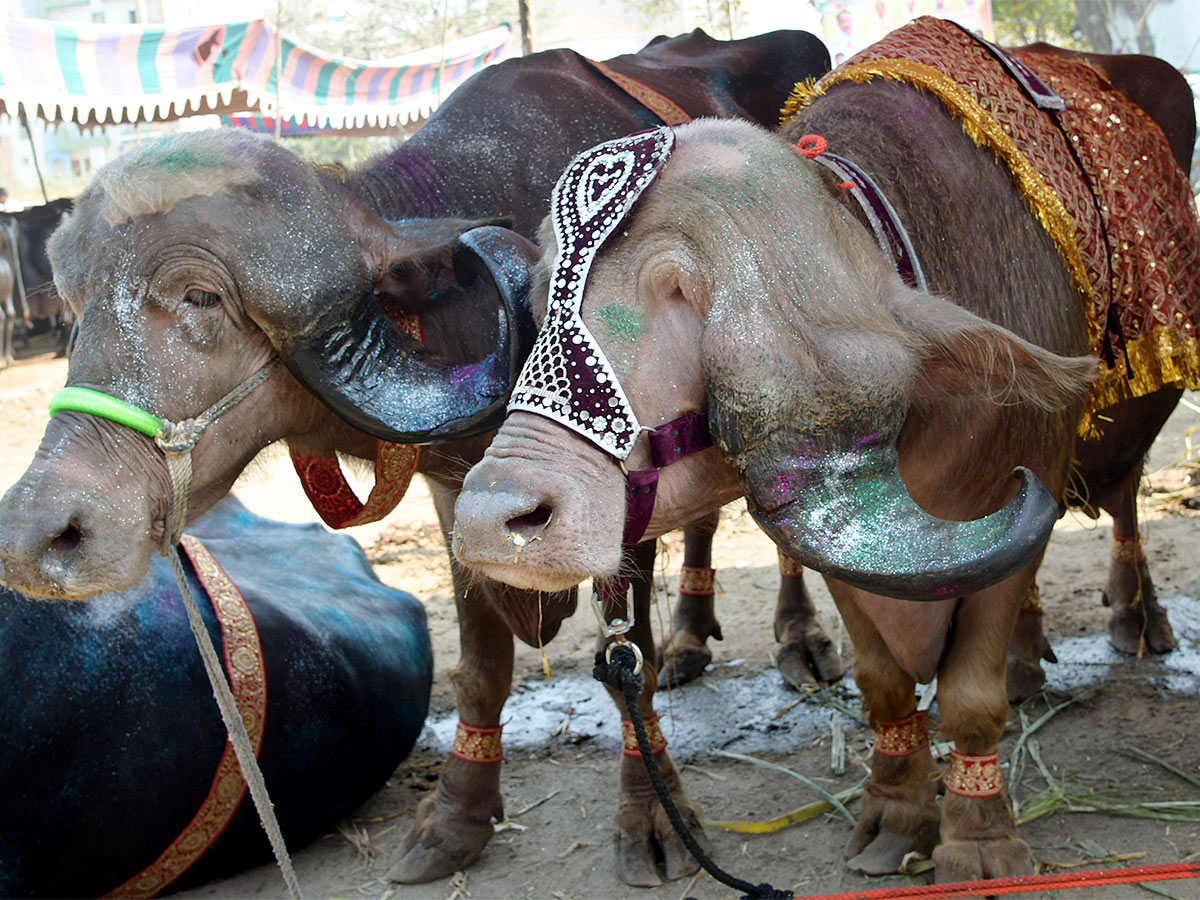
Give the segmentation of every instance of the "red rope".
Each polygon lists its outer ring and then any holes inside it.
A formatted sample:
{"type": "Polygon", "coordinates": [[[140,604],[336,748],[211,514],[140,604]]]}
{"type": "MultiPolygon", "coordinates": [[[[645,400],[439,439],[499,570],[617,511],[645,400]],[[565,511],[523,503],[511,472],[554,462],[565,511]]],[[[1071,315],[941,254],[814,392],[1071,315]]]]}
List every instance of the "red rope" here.
{"type": "Polygon", "coordinates": [[[1200,877],[1200,862],[1181,863],[1082,871],[1045,875],[1019,876],[977,881],[885,888],[856,892],[796,897],[793,900],[939,900],[1009,894],[1045,890],[1055,890],[1200,877]]]}

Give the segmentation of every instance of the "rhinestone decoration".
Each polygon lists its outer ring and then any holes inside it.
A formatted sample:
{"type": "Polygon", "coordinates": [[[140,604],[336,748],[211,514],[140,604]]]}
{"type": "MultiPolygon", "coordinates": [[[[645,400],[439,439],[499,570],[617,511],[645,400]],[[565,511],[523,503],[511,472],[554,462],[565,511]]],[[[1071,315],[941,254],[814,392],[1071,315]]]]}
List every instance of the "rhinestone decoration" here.
{"type": "Polygon", "coordinates": [[[656,178],[674,147],[674,131],[665,127],[600,144],[575,157],[556,185],[551,200],[551,215],[558,248],[550,284],[546,318],[532,352],[521,371],[507,411],[521,410],[547,417],[582,435],[616,458],[624,461],[633,449],[640,426],[606,356],[581,319],[581,307],[590,267],[605,242],[621,225],[656,178]]]}

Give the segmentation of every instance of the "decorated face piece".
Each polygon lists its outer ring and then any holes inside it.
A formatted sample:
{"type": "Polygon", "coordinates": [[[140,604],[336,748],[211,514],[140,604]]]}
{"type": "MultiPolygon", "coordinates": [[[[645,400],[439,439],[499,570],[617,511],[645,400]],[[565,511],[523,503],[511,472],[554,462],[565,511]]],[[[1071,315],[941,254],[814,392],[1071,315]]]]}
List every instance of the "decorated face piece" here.
{"type": "Polygon", "coordinates": [[[606,356],[581,319],[581,307],[591,265],[607,239],[618,229],[659,173],[674,148],[674,132],[666,127],[599,144],[576,157],[556,184],[551,201],[551,213],[558,249],[550,283],[546,318],[532,352],[519,377],[508,405],[508,411],[521,410],[547,417],[580,434],[622,462],[629,456],[642,429],[606,356]]]}

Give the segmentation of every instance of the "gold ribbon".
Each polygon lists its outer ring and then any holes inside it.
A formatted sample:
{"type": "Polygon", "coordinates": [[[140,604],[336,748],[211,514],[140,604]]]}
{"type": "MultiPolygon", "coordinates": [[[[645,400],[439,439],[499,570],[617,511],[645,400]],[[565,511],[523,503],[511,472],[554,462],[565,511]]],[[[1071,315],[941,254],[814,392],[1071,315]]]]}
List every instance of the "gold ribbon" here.
{"type": "MultiPolygon", "coordinates": [[[[180,540],[210,601],[221,630],[225,667],[233,694],[257,756],[262,745],[267,707],[267,685],[261,645],[253,616],[240,591],[208,550],[197,538],[184,534],[180,540]]],[[[138,874],[103,896],[107,898],[150,898],[161,892],[192,866],[224,832],[240,805],[246,786],[232,746],[227,741],[208,794],[195,815],[183,830],[153,862],[138,874]]]]}

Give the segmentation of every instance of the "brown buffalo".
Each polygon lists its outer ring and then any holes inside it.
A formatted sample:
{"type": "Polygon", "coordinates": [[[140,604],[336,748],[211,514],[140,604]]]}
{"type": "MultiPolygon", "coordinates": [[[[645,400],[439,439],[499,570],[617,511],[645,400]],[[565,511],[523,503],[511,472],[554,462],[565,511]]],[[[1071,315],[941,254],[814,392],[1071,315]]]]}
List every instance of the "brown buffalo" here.
{"type": "MultiPolygon", "coordinates": [[[[715,446],[663,467],[647,536],[658,535],[740,495],[777,545],[824,574],[855,647],[855,670],[877,739],[864,809],[851,843],[851,867],[870,873],[893,872],[910,849],[933,854],[941,880],[993,877],[1030,870],[1030,857],[1003,796],[995,751],[1007,718],[1005,650],[1060,505],[1066,502],[1072,463],[1091,491],[1089,506],[1111,510],[1119,528],[1136,533],[1132,493],[1144,454],[1181,392],[1174,384],[1106,409],[1103,437],[1077,443],[1077,428],[1097,366],[1078,285],[997,153],[976,143],[933,92],[869,74],[835,82],[775,135],[745,123],[704,121],[592,148],[567,169],[543,238],[548,287],[534,302],[546,325],[511,400],[510,413],[484,458],[466,477],[456,509],[455,555],[479,573],[527,588],[562,590],[584,578],[610,578],[622,565],[628,472],[648,469],[652,454],[641,430],[706,411],[715,446]],[[792,147],[823,155],[812,137],[870,171],[906,227],[929,289],[902,280],[849,193],[860,189],[792,147]],[[913,687],[938,675],[941,735],[955,744],[943,807],[913,687]],[[502,549],[518,537],[528,550],[517,560],[502,549]],[[1027,466],[1020,489],[1009,473],[1027,466]]],[[[1196,131],[1187,86],[1167,64],[1145,57],[1091,57],[1089,61],[1157,120],[1177,161],[1184,159],[1196,131]]],[[[1106,595],[1127,620],[1125,634],[1164,625],[1142,561],[1128,554],[1115,560],[1106,595]]],[[[1194,258],[1197,232],[1184,198],[1179,229],[1161,238],[1194,258]]],[[[1166,155],[1165,191],[1186,194],[1186,181],[1166,155]]]]}
{"type": "MultiPolygon", "coordinates": [[[[403,147],[345,179],[311,166],[271,141],[233,132],[181,135],[135,151],[99,171],[50,246],[57,286],[81,318],[68,384],[100,390],[175,422],[198,414],[277,354],[286,364],[207,430],[194,451],[193,517],[220,498],[259,449],[282,439],[297,453],[375,458],[376,440],[424,443],[419,470],[429,479],[442,526],[448,532],[462,474],[481,454],[504,406],[510,366],[522,353],[519,307],[498,315],[491,280],[478,276],[471,250],[458,246],[463,231],[501,217],[529,236],[543,217],[555,176],[575,152],[595,142],[659,124],[661,120],[573,51],[550,51],[487,68],[455,92],[403,147]],[[401,332],[381,310],[421,317],[424,345],[401,332]]],[[[170,490],[164,459],[151,440],[105,420],[70,411],[53,417],[32,467],[0,502],[0,580],[29,594],[72,600],[137,583],[164,534],[170,490]]],[[[828,54],[812,35],[786,31],[727,43],[697,32],[609,61],[610,68],[668,96],[692,116],[743,116],[771,124],[793,80],[826,70],[828,54]]],[[[532,645],[551,639],[576,604],[573,592],[529,593],[486,582],[473,585],[456,562],[453,571],[462,655],[453,676],[459,714],[465,723],[495,730],[512,681],[513,634],[532,645]]],[[[434,795],[422,803],[408,844],[391,877],[403,881],[426,881],[463,868],[481,853],[503,811],[499,761],[466,751],[447,760],[434,795]]],[[[663,844],[669,877],[695,870],[668,827],[641,766],[626,758],[618,790],[621,877],[634,884],[658,883],[654,844],[663,844]]],[[[499,277],[509,295],[520,294],[519,279],[499,277]]]]}

